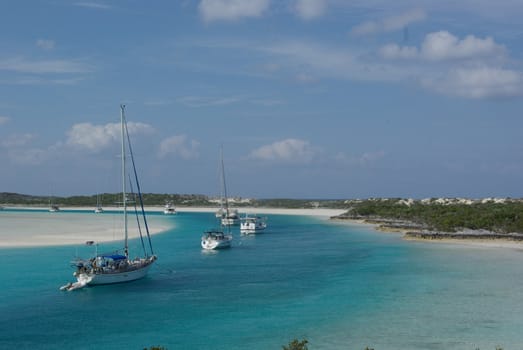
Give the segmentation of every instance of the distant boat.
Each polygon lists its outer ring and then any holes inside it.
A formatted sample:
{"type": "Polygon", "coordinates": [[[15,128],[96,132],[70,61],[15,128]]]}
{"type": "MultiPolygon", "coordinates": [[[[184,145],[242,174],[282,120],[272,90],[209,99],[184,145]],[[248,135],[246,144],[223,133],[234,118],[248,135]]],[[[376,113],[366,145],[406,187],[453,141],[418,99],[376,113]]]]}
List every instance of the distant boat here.
{"type": "Polygon", "coordinates": [[[169,215],[177,214],[176,213],[176,211],[171,202],[169,202],[165,204],[164,209],[164,214],[169,215]]]}
{"type": "Polygon", "coordinates": [[[104,210],[103,209],[101,203],[100,196],[101,195],[97,194],[97,202],[94,212],[97,213],[103,213],[104,210]]]}
{"type": "Polygon", "coordinates": [[[60,211],[60,210],[59,206],[54,203],[54,198],[55,197],[51,196],[49,198],[49,212],[56,212],[60,211]]]}
{"type": "Polygon", "coordinates": [[[201,239],[201,245],[203,249],[210,250],[226,248],[231,246],[232,239],[232,235],[230,233],[226,234],[221,230],[217,229],[212,229],[214,230],[209,230],[205,232],[201,239]]]}
{"type": "Polygon", "coordinates": [[[254,234],[263,232],[266,228],[267,226],[265,217],[256,216],[248,216],[246,215],[245,217],[241,218],[240,231],[241,233],[246,234],[254,234]]]}
{"type": "MultiPolygon", "coordinates": [[[[124,112],[125,106],[121,104],[121,118],[122,182],[122,192],[124,244],[123,249],[108,253],[98,254],[98,245],[96,245],[96,251],[94,257],[87,260],[78,259],[73,262],[76,269],[73,275],[76,277],[77,281],[73,283],[68,283],[59,289],[69,291],[85,287],[87,285],[112,284],[133,281],[144,277],[157,258],[153,251],[139,184],[124,112]],[[128,150],[131,161],[134,177],[132,177],[137,188],[137,200],[140,205],[140,212],[138,209],[135,202],[134,206],[136,217],[136,222],[138,226],[142,243],[143,253],[143,257],[137,257],[131,260],[129,256],[128,239],[128,202],[132,202],[127,197],[127,191],[126,184],[127,180],[131,181],[131,177],[127,178],[126,163],[126,153],[128,150]],[[148,248],[147,250],[140,222],[142,221],[144,226],[148,241],[148,248]],[[141,215],[142,220],[138,220],[141,215]]],[[[94,241],[87,241],[86,245],[95,245],[94,241]]]]}
{"type": "Polygon", "coordinates": [[[59,212],[60,210],[59,206],[54,204],[53,205],[51,201],[50,200],[49,212],[59,212]]]}
{"type": "Polygon", "coordinates": [[[237,209],[233,209],[229,208],[225,172],[223,157],[223,147],[221,150],[221,172],[222,186],[221,207],[217,213],[217,217],[220,217],[222,226],[232,226],[240,224],[240,218],[237,209]]]}

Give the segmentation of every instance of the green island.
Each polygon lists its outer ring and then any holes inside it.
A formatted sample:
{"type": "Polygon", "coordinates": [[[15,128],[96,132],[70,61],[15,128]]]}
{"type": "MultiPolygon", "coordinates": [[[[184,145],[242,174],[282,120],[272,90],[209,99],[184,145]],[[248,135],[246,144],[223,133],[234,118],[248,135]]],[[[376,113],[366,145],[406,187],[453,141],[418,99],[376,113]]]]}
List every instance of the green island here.
{"type": "Polygon", "coordinates": [[[433,198],[424,200],[400,199],[372,199],[347,201],[349,208],[344,214],[333,218],[339,220],[358,220],[364,223],[375,224],[379,230],[404,232],[406,238],[435,239],[498,239],[518,241],[523,241],[523,200],[506,198],[502,199],[480,199],[482,200],[433,198]]]}

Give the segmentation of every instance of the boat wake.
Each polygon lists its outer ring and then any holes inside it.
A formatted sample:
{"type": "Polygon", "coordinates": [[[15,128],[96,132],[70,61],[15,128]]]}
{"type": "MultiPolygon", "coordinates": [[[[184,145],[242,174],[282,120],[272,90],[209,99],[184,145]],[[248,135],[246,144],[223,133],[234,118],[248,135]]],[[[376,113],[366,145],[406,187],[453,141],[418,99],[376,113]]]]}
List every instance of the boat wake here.
{"type": "Polygon", "coordinates": [[[72,291],[83,288],[90,282],[92,278],[90,277],[86,277],[84,278],[79,278],[77,282],[70,282],[65,285],[61,286],[60,289],[62,291],[72,291]]]}

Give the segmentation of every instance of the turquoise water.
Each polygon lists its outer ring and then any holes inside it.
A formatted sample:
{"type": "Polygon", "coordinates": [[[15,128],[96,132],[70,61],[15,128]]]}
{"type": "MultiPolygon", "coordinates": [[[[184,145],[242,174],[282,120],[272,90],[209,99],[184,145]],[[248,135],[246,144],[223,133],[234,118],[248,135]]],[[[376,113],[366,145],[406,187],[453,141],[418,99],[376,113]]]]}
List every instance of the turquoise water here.
{"type": "Polygon", "coordinates": [[[369,345],[377,350],[442,349],[493,349],[498,345],[506,349],[523,349],[523,251],[479,248],[402,241],[397,235],[379,233],[365,227],[334,223],[312,217],[269,215],[267,233],[242,238],[236,228],[233,248],[212,253],[201,252],[199,241],[202,231],[214,225],[213,213],[180,213],[165,220],[172,220],[173,229],[152,237],[158,260],[146,279],[126,284],[92,287],[69,293],[58,291],[59,286],[73,279],[69,262],[77,252],[75,246],[14,249],[0,249],[0,278],[2,282],[0,312],[0,348],[35,349],[137,349],[157,345],[171,349],[279,349],[294,338],[308,338],[310,350],[325,349],[363,349],[369,345]]]}

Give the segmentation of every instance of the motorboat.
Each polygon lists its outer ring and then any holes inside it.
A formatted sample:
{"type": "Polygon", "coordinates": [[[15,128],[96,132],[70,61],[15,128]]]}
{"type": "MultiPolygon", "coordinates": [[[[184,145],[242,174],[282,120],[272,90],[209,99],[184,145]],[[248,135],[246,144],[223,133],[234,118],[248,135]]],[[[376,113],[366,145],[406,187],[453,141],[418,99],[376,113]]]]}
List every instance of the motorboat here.
{"type": "Polygon", "coordinates": [[[266,221],[266,217],[262,217],[254,215],[255,216],[247,216],[241,218],[240,229],[241,234],[254,234],[262,232],[266,229],[267,225],[266,221]]]}
{"type": "Polygon", "coordinates": [[[210,250],[228,248],[231,246],[232,238],[233,238],[231,234],[226,234],[222,231],[218,229],[214,229],[205,232],[201,239],[201,245],[203,249],[210,250]]]}
{"type": "Polygon", "coordinates": [[[167,215],[171,215],[176,214],[176,211],[174,207],[170,201],[169,203],[165,204],[163,213],[167,215]]]}

